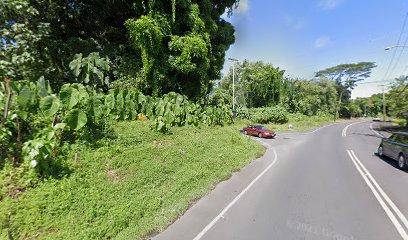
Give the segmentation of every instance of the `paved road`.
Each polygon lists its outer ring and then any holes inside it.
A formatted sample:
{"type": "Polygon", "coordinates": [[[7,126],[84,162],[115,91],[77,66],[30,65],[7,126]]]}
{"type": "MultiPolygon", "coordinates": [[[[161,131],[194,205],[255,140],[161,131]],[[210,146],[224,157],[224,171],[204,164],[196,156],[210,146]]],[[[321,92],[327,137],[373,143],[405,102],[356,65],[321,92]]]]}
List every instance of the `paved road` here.
{"type": "Polygon", "coordinates": [[[227,181],[221,183],[208,195],[199,201],[165,231],[152,239],[173,239],[177,240],[188,239],[235,239],[298,239],[381,240],[408,239],[408,222],[404,216],[408,216],[408,172],[399,170],[393,161],[380,159],[374,154],[380,141],[379,135],[370,129],[371,122],[350,122],[331,125],[308,133],[296,133],[280,134],[277,139],[261,140],[268,149],[264,157],[255,161],[227,181]]]}

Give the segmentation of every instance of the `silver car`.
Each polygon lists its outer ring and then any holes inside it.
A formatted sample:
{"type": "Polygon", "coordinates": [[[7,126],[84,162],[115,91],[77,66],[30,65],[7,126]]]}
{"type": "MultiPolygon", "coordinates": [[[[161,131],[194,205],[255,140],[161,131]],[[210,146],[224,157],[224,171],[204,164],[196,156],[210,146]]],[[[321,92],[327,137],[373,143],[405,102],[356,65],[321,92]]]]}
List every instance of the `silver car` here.
{"type": "Polygon", "coordinates": [[[407,168],[408,152],[408,133],[406,132],[395,132],[388,138],[383,138],[379,147],[378,148],[378,153],[379,157],[386,156],[398,161],[398,168],[403,169],[407,168]]]}

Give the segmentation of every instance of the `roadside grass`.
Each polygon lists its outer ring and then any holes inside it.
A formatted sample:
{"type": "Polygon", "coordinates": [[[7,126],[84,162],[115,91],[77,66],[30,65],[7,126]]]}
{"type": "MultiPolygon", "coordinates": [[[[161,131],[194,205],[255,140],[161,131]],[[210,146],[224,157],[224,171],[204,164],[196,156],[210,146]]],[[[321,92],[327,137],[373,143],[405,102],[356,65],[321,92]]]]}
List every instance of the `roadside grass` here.
{"type": "MultiPolygon", "coordinates": [[[[349,121],[350,120],[344,119],[337,119],[335,122],[332,117],[309,116],[296,117],[295,115],[290,115],[288,123],[280,124],[271,123],[267,124],[260,124],[276,132],[303,132],[311,130],[315,128],[334,123],[349,121]],[[292,128],[289,128],[289,125],[292,125],[292,128]]],[[[241,128],[250,124],[256,124],[249,121],[236,121],[234,125],[237,128],[241,128]]]]}
{"type": "Polygon", "coordinates": [[[204,127],[200,129],[184,127],[171,129],[171,133],[165,135],[150,130],[148,122],[120,122],[114,127],[118,138],[100,143],[96,146],[75,145],[68,160],[73,174],[61,180],[50,179],[14,198],[5,198],[0,203],[0,238],[6,239],[141,239],[162,230],[188,209],[191,204],[212,189],[216,183],[229,178],[232,172],[237,171],[254,159],[262,156],[265,150],[261,145],[240,134],[234,126],[218,127],[204,127]]]}

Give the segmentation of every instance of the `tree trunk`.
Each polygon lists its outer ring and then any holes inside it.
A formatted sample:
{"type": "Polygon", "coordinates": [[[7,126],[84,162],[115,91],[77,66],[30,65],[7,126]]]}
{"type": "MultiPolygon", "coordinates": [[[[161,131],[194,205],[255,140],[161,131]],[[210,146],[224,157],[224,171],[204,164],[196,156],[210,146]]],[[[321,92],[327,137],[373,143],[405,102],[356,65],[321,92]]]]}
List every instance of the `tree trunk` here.
{"type": "Polygon", "coordinates": [[[5,84],[7,97],[6,99],[5,108],[2,121],[1,121],[0,125],[4,125],[8,116],[9,109],[10,107],[11,95],[10,84],[10,80],[6,78],[5,79],[5,84]]]}

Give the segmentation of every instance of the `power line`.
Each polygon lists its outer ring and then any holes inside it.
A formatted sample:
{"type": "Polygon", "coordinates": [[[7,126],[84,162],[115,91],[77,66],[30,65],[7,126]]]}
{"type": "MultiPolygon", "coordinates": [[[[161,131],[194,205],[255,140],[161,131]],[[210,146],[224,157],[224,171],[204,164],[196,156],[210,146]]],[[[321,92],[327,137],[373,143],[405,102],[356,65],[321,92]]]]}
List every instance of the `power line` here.
{"type": "Polygon", "coordinates": [[[396,80],[382,80],[380,81],[376,81],[366,82],[358,83],[358,85],[363,84],[368,84],[377,83],[392,82],[396,80]]]}
{"type": "MultiPolygon", "coordinates": [[[[389,74],[390,77],[398,65],[402,55],[405,49],[404,47],[402,47],[402,48],[399,54],[395,64],[393,68],[392,68],[390,73],[389,74]]],[[[408,33],[407,35],[404,42],[403,46],[404,46],[406,46],[408,42],[408,33]]]]}
{"type": "MultiPolygon", "coordinates": [[[[391,60],[384,75],[383,79],[384,81],[387,77],[390,70],[392,64],[393,64],[395,56],[396,56],[397,48],[395,48],[393,54],[391,58],[391,60]]],[[[408,14],[408,13],[406,13],[403,24],[401,30],[398,40],[397,45],[400,45],[400,42],[404,32],[407,20],[408,14]]]]}

